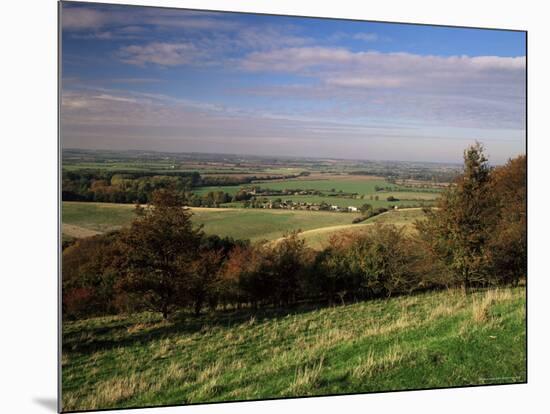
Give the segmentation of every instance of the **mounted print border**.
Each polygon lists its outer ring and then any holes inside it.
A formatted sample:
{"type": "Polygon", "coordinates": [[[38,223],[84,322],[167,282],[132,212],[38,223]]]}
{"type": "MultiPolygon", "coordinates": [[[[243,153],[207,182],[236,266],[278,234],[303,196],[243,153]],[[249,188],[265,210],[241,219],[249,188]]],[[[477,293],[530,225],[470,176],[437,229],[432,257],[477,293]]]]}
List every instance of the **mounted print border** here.
{"type": "Polygon", "coordinates": [[[59,4],[59,411],[72,412],[527,383],[527,31],[65,1],[59,4]]]}

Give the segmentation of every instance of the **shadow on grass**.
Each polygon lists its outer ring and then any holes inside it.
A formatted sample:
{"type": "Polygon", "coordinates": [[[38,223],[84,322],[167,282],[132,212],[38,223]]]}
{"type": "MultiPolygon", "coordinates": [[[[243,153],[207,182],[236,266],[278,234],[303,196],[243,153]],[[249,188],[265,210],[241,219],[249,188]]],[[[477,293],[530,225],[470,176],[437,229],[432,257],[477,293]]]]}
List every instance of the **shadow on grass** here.
{"type": "MultiPolygon", "coordinates": [[[[148,342],[180,334],[193,334],[217,327],[232,328],[247,322],[254,318],[256,323],[284,318],[288,316],[298,315],[332,306],[325,302],[310,302],[287,307],[267,307],[256,309],[247,308],[239,310],[219,311],[194,316],[189,313],[179,312],[164,324],[160,315],[147,314],[147,317],[131,316],[112,317],[109,321],[96,326],[89,324],[71,332],[64,331],[63,339],[63,349],[73,353],[86,354],[92,352],[110,349],[121,346],[125,347],[148,342]],[[151,326],[131,333],[131,328],[141,323],[151,326]]],[[[420,290],[408,296],[421,295],[430,292],[427,290],[420,290]]],[[[482,288],[471,292],[476,293],[486,290],[482,288]]]]}
{"type": "Polygon", "coordinates": [[[147,342],[179,334],[194,334],[208,329],[222,326],[226,328],[231,328],[249,322],[253,317],[257,324],[269,320],[283,319],[289,316],[298,315],[325,308],[329,305],[317,304],[308,304],[299,306],[286,308],[275,308],[245,309],[202,314],[197,317],[187,313],[180,313],[175,315],[164,324],[160,316],[141,321],[131,317],[118,319],[110,322],[105,326],[88,326],[63,335],[63,346],[67,351],[86,354],[92,352],[147,342]],[[160,326],[131,333],[127,330],[139,323],[154,324],[162,324],[160,326]]]}

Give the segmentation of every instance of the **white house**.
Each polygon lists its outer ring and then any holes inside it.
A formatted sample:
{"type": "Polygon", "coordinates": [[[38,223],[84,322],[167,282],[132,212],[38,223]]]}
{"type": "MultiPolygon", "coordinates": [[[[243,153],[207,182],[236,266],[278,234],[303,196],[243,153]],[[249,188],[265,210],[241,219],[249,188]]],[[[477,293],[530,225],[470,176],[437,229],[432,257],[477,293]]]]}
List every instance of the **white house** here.
{"type": "Polygon", "coordinates": [[[357,212],[358,210],[358,208],[354,206],[348,206],[348,211],[351,212],[357,212]]]}

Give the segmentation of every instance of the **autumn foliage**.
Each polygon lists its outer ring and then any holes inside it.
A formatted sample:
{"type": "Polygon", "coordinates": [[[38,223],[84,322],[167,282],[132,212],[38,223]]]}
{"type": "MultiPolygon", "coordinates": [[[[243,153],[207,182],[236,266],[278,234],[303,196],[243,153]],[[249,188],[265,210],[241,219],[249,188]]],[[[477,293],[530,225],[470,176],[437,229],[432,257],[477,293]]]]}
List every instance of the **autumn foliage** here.
{"type": "Polygon", "coordinates": [[[331,304],[408,294],[415,291],[460,286],[465,288],[516,283],[526,275],[527,258],[526,237],[526,157],[520,156],[499,167],[490,167],[481,146],[477,143],[464,152],[464,172],[443,194],[436,209],[427,210],[427,219],[416,223],[417,232],[411,233],[392,225],[377,225],[364,234],[345,234],[334,237],[323,251],[312,251],[296,231],[277,242],[250,243],[206,235],[191,223],[191,213],[183,207],[175,192],[164,189],[153,192],[151,205],[136,208],[136,218],[129,227],[121,231],[80,240],[63,251],[63,311],[66,316],[76,318],[94,315],[147,310],[161,313],[166,318],[179,311],[197,314],[204,310],[237,307],[293,306],[306,301],[331,304]]]}

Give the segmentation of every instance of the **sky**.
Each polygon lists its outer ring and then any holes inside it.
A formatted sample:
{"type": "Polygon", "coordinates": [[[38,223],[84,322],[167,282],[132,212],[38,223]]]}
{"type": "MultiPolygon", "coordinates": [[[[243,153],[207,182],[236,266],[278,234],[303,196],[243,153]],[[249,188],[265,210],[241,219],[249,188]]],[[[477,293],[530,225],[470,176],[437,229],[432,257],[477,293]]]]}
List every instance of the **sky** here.
{"type": "Polygon", "coordinates": [[[499,164],[525,151],[526,52],[523,32],[231,13],[63,2],[62,7],[62,39],[61,128],[63,148],[200,152],[376,160],[460,162],[464,148],[476,141],[483,142],[492,163],[499,164]]]}

